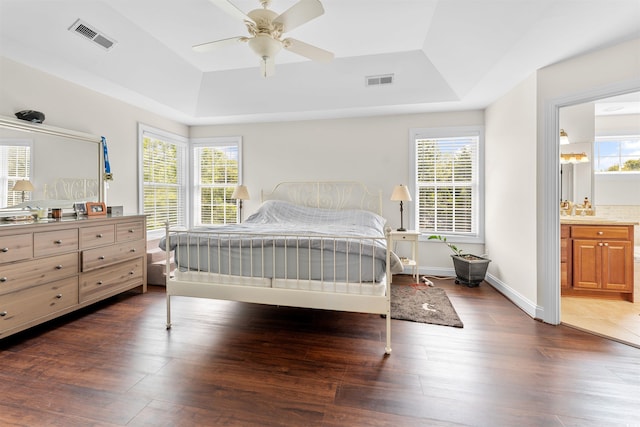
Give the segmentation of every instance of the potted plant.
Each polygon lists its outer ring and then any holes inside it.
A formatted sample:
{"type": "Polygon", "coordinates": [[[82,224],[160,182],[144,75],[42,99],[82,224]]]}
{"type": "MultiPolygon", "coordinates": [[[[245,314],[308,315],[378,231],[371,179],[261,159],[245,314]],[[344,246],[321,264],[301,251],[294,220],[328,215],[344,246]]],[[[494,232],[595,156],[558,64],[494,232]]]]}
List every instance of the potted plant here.
{"type": "Polygon", "coordinates": [[[462,283],[469,287],[476,287],[484,280],[488,266],[491,260],[477,255],[463,253],[463,251],[453,244],[447,241],[446,237],[438,235],[432,235],[427,239],[432,240],[438,240],[446,244],[453,253],[452,257],[456,276],[456,284],[462,283]]]}

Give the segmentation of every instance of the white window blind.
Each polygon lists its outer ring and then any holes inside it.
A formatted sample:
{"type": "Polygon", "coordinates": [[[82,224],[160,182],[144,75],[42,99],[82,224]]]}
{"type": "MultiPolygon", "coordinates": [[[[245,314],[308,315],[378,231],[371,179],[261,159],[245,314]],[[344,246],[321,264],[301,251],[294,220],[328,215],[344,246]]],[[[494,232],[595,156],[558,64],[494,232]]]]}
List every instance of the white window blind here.
{"type": "Polygon", "coordinates": [[[142,130],[143,185],[143,211],[147,216],[147,232],[163,230],[167,221],[173,226],[186,226],[187,187],[186,166],[187,144],[183,142],[166,135],[159,135],[152,132],[142,130]]]}
{"type": "Polygon", "coordinates": [[[416,196],[416,211],[417,227],[422,233],[476,237],[480,236],[479,169],[479,150],[480,138],[478,134],[457,136],[453,132],[451,136],[430,137],[426,135],[415,134],[414,139],[415,148],[416,196]]]}
{"type": "MultiPolygon", "coordinates": [[[[1,183],[0,198],[4,206],[13,206],[22,202],[22,192],[12,190],[17,181],[24,179],[29,180],[31,175],[31,148],[30,144],[0,143],[0,185],[1,183]]],[[[25,192],[25,201],[30,200],[32,196],[31,192],[25,192]]]]}
{"type": "Polygon", "coordinates": [[[195,225],[238,223],[238,210],[237,201],[231,198],[233,191],[239,183],[239,167],[240,151],[239,138],[234,138],[230,141],[225,139],[195,145],[193,149],[193,159],[195,172],[194,195],[195,225]]]}

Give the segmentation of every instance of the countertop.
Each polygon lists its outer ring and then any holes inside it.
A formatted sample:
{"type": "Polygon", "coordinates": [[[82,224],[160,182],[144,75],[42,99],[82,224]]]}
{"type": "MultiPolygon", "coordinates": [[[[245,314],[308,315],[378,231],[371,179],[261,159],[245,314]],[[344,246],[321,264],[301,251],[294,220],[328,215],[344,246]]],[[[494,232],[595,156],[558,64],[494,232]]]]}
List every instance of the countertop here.
{"type": "Polygon", "coordinates": [[[588,225],[618,225],[623,226],[634,225],[638,225],[638,222],[631,221],[625,220],[617,220],[608,218],[604,218],[596,216],[565,216],[561,215],[560,218],[560,224],[581,225],[579,224],[588,225]]]}

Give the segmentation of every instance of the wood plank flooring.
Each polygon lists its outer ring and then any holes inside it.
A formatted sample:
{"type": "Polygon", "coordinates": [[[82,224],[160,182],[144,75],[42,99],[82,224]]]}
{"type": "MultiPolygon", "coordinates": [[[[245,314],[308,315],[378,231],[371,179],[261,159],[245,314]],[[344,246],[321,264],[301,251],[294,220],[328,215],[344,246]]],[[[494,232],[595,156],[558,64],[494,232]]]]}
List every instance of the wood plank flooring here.
{"type": "MultiPolygon", "coordinates": [[[[0,342],[0,426],[468,426],[627,426],[640,424],[640,350],[562,325],[554,327],[531,319],[486,283],[475,289],[458,286],[448,279],[436,281],[436,285],[445,288],[464,325],[464,329],[392,320],[392,355],[384,357],[384,320],[374,315],[323,311],[176,297],[172,299],[173,329],[165,330],[165,289],[152,286],[146,295],[133,291],[0,342]]],[[[400,276],[395,280],[410,281],[409,276],[400,276]]]]}

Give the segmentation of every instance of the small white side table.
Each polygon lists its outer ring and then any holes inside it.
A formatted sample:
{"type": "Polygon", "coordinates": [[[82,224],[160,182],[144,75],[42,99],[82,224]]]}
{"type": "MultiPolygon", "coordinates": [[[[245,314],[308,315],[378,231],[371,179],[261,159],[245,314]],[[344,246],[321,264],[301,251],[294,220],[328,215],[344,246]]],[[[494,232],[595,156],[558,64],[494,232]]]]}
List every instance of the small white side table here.
{"type": "Polygon", "coordinates": [[[390,238],[391,250],[395,250],[395,242],[410,242],[412,247],[411,254],[411,258],[400,258],[404,267],[412,267],[412,274],[417,284],[419,280],[419,267],[418,262],[419,258],[418,249],[420,232],[411,230],[403,231],[397,231],[395,230],[390,232],[390,238]]]}

